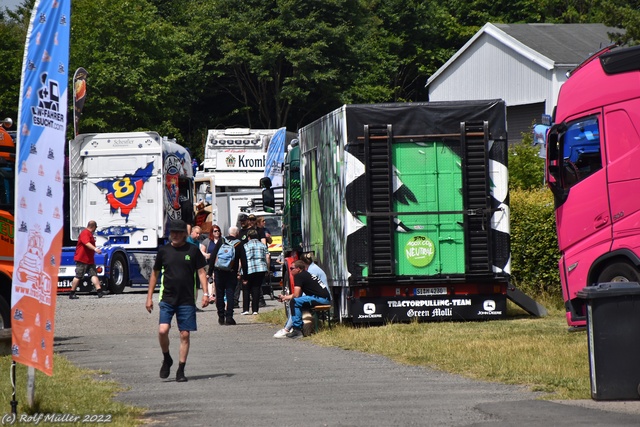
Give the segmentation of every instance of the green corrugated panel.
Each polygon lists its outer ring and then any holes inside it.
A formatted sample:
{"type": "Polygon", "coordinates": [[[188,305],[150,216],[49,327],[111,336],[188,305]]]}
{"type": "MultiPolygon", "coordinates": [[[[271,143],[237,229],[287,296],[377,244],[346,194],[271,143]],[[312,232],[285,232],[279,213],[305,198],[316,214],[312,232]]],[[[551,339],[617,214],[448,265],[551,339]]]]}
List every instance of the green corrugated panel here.
{"type": "MultiPolygon", "coordinates": [[[[393,149],[393,159],[399,179],[406,188],[412,192],[417,201],[406,200],[408,204],[399,203],[403,189],[397,190],[394,199],[394,209],[398,212],[428,212],[463,211],[461,159],[442,143],[427,142],[425,143],[395,143],[393,149]]],[[[395,248],[397,256],[396,273],[400,275],[429,275],[465,273],[465,263],[463,214],[430,214],[426,215],[400,215],[398,219],[410,232],[395,232],[395,248]]]]}

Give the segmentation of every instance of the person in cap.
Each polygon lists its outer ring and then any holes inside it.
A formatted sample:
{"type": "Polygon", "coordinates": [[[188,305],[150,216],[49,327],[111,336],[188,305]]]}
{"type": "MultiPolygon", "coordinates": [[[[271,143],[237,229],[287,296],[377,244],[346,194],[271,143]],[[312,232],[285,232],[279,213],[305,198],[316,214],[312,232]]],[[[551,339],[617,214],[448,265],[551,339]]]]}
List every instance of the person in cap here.
{"type": "Polygon", "coordinates": [[[159,302],[160,313],[159,320],[159,343],[164,357],[160,371],[160,378],[168,378],[173,361],[170,355],[170,347],[169,332],[174,314],[180,334],[179,364],[176,374],[176,382],[183,382],[187,381],[184,371],[190,346],[190,331],[197,331],[196,314],[196,300],[198,282],[203,291],[202,307],[206,307],[209,303],[211,297],[207,292],[206,260],[197,246],[187,243],[187,224],[181,220],[174,220],[170,222],[169,233],[169,243],[159,248],[150,278],[146,306],[147,311],[151,313],[153,309],[153,294],[161,272],[162,274],[160,285],[159,302]]]}
{"type": "Polygon", "coordinates": [[[246,233],[250,227],[249,219],[249,215],[245,213],[240,213],[238,216],[239,228],[238,226],[239,233],[238,237],[243,243],[244,244],[246,243],[247,239],[246,233]]]}

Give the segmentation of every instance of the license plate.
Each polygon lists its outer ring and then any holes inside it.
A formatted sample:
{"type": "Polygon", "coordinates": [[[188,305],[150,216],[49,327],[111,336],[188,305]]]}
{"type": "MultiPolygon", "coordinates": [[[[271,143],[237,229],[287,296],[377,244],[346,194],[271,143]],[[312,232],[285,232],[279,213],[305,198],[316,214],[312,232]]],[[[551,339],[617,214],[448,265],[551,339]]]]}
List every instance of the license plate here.
{"type": "Polygon", "coordinates": [[[414,295],[417,296],[421,296],[442,295],[448,295],[447,288],[443,287],[435,287],[433,288],[416,288],[415,291],[414,295]]]}

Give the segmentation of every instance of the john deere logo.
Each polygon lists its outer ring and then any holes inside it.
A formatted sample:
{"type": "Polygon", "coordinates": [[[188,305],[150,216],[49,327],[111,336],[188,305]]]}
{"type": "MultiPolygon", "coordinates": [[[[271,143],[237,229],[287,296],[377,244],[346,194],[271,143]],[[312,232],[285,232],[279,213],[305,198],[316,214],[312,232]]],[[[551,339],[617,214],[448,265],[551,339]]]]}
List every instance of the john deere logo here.
{"type": "Polygon", "coordinates": [[[364,313],[370,315],[375,313],[376,312],[376,308],[375,304],[371,303],[366,303],[365,305],[364,303],[363,311],[364,313]]]}
{"type": "Polygon", "coordinates": [[[405,244],[405,256],[410,263],[416,267],[424,267],[430,264],[433,260],[435,253],[435,244],[426,236],[414,236],[405,244]]]}
{"type": "Polygon", "coordinates": [[[236,162],[236,158],[232,155],[229,155],[226,159],[226,166],[230,168],[235,167],[236,162]]]}

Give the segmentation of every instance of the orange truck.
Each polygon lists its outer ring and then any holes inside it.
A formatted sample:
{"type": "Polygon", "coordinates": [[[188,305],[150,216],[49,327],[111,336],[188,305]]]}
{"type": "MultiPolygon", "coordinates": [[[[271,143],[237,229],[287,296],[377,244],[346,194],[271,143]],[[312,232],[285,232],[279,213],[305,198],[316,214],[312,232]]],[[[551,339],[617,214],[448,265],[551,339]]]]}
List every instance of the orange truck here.
{"type": "Polygon", "coordinates": [[[10,312],[11,288],[13,273],[14,239],[14,211],[15,157],[16,153],[14,140],[7,130],[14,122],[10,119],[5,119],[0,127],[0,329],[10,328],[10,312]]]}

